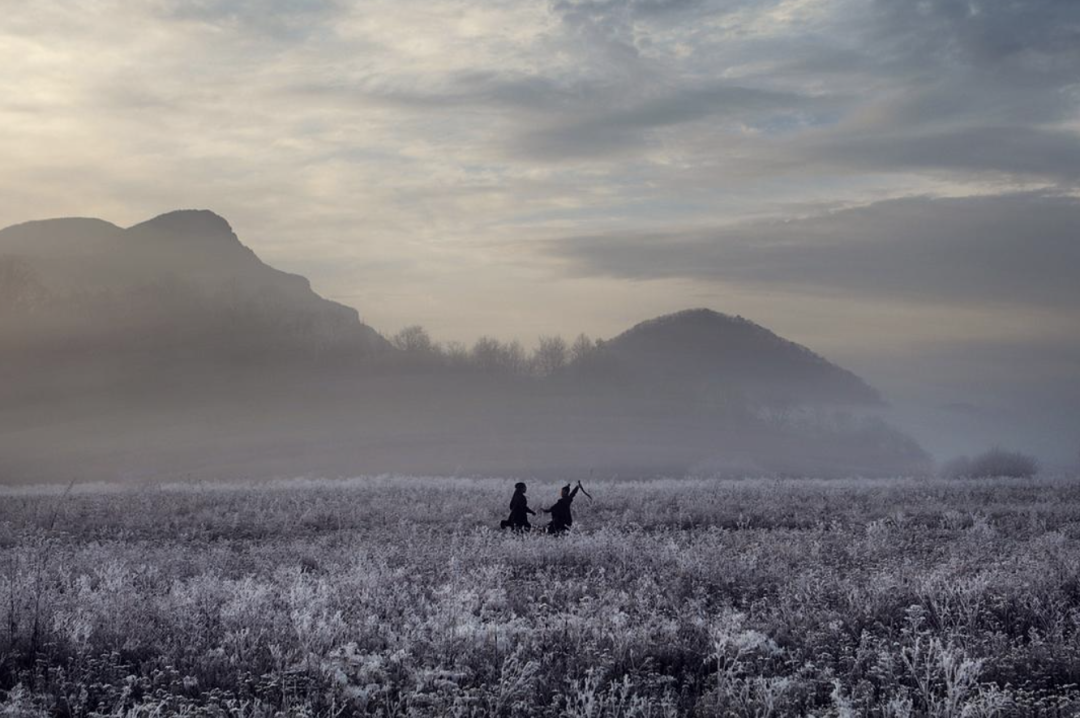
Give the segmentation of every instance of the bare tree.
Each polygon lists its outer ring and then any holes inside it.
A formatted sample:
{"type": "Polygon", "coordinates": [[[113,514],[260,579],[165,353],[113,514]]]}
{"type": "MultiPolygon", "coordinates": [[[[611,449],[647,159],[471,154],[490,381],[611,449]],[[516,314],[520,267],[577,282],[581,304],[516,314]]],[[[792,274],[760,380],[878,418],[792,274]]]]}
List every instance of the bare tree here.
{"type": "Polygon", "coordinates": [[[446,343],[444,355],[447,365],[451,367],[460,369],[468,367],[470,363],[470,356],[468,348],[462,343],[458,341],[450,341],[446,343]]]}
{"type": "Polygon", "coordinates": [[[537,374],[544,376],[549,376],[561,370],[566,366],[569,354],[566,342],[559,336],[540,336],[539,342],[532,359],[533,366],[537,374]]]}
{"type": "Polygon", "coordinates": [[[526,373],[528,367],[528,363],[524,349],[520,342],[515,339],[504,345],[501,352],[502,366],[503,370],[512,374],[522,374],[526,373]]]}
{"type": "Polygon", "coordinates": [[[432,354],[435,350],[435,345],[425,329],[419,325],[411,325],[402,329],[391,339],[391,343],[398,349],[409,354],[419,355],[432,354]]]}
{"type": "Polygon", "coordinates": [[[570,358],[570,362],[577,363],[583,361],[589,357],[596,349],[596,344],[582,332],[574,341],[569,350],[570,358]]]}
{"type": "Polygon", "coordinates": [[[500,342],[496,339],[486,336],[482,336],[475,341],[471,353],[472,363],[480,370],[494,373],[500,369],[502,348],[500,342]]]}
{"type": "Polygon", "coordinates": [[[494,373],[524,374],[528,366],[524,350],[519,341],[515,340],[504,344],[491,337],[483,336],[477,340],[472,349],[472,362],[479,370],[494,373]]]}

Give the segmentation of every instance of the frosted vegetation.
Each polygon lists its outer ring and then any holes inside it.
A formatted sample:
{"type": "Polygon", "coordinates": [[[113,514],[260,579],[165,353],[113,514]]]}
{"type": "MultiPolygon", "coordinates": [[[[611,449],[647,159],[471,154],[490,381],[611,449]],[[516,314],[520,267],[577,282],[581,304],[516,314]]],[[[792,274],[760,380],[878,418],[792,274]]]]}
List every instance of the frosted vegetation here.
{"type": "MultiPolygon", "coordinates": [[[[562,538],[511,535],[492,528],[505,516],[512,480],[379,478],[345,482],[295,481],[266,486],[78,487],[68,495],[12,489],[0,498],[0,681],[3,715],[227,715],[640,716],[723,715],[910,716],[1075,715],[1080,704],[1080,484],[1065,479],[595,482],[588,486],[596,501],[575,500],[575,533],[562,538]]],[[[554,501],[556,484],[529,483],[534,508],[554,501]]]]}

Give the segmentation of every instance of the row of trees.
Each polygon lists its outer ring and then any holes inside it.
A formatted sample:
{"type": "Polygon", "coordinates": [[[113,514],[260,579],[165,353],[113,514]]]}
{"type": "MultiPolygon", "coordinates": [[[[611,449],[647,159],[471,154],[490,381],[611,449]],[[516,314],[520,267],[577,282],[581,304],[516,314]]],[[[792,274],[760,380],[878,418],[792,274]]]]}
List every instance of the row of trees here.
{"type": "Polygon", "coordinates": [[[559,336],[541,336],[532,352],[528,352],[518,340],[503,342],[489,336],[482,336],[470,347],[454,340],[444,345],[433,341],[425,329],[417,324],[403,329],[391,338],[392,345],[401,352],[401,361],[410,366],[439,366],[515,375],[545,377],[557,374],[572,366],[580,368],[587,366],[596,359],[604,343],[600,340],[595,341],[582,334],[570,343],[559,336]]]}

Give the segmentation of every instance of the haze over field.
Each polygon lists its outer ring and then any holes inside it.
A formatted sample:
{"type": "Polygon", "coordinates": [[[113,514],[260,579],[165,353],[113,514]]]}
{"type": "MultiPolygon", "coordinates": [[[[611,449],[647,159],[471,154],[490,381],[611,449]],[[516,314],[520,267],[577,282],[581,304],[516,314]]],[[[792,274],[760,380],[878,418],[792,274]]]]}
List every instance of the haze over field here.
{"type": "Polygon", "coordinates": [[[881,409],[880,394],[855,375],[749,321],[702,308],[646,321],[609,340],[542,338],[535,351],[485,336],[472,345],[439,346],[418,326],[401,331],[390,342],[359,320],[356,311],[317,296],[304,278],[268,267],[240,242],[224,219],[208,211],[176,211],[124,229],[100,220],[72,219],[25,223],[0,231],[0,471],[7,481],[49,480],[57,477],[158,479],[396,472],[537,474],[599,470],[644,475],[660,473],[907,473],[927,470],[928,458],[916,442],[865,411],[881,409]]]}
{"type": "MultiPolygon", "coordinates": [[[[114,331],[169,317],[205,340],[216,335],[229,362],[251,370],[268,341],[279,351],[320,354],[346,334],[349,356],[418,323],[438,342],[521,339],[529,350],[538,336],[613,338],[641,321],[700,306],[748,319],[854,373],[886,402],[871,411],[940,459],[1001,443],[1033,452],[1050,465],[1075,462],[1080,441],[1080,169],[1080,4],[1067,0],[1007,3],[990,0],[623,0],[438,0],[259,2],[240,0],[69,3],[0,1],[0,227],[56,217],[100,217],[64,240],[53,259],[24,259],[47,250],[40,237],[8,232],[0,249],[12,282],[30,267],[52,296],[94,294],[99,325],[52,315],[54,336],[114,331]],[[228,259],[202,264],[192,247],[162,250],[152,260],[179,277],[220,274],[200,288],[137,276],[145,245],[168,236],[219,237],[221,224],[135,227],[179,207],[210,208],[236,232],[228,259]],[[110,244],[121,226],[136,250],[89,252],[95,239],[110,244]],[[104,303],[109,290],[124,296],[122,320],[104,303]],[[240,242],[273,268],[308,278],[312,286],[262,266],[240,242]],[[154,285],[149,305],[130,294],[154,285]]],[[[69,372],[51,386],[69,402],[62,411],[12,378],[6,389],[4,446],[25,448],[40,427],[71,428],[85,373],[69,372]]],[[[80,442],[105,452],[118,428],[103,422],[80,442]]],[[[189,439],[162,429],[155,441],[181,452],[189,439]]],[[[151,344],[179,349],[185,342],[164,331],[151,344]]],[[[184,377],[222,376],[216,364],[184,377]]]]}

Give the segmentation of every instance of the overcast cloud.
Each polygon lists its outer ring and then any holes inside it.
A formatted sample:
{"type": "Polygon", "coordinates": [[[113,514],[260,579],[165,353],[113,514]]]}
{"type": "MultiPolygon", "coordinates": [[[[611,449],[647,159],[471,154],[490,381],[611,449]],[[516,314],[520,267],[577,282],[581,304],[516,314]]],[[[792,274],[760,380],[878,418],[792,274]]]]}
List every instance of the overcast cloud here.
{"type": "Polygon", "coordinates": [[[1080,317],[1080,237],[1080,199],[1035,193],[934,199],[923,197],[889,200],[803,219],[752,222],[728,227],[657,234],[623,232],[563,238],[550,244],[549,252],[568,261],[570,271],[638,279],[684,278],[740,284],[775,285],[791,291],[910,302],[980,306],[1033,305],[1050,313],[1061,312],[1080,317]]]}
{"type": "Polygon", "coordinates": [[[975,356],[977,343],[1014,347],[1056,346],[1079,312],[1076,199],[1080,170],[1080,7],[1074,0],[758,0],[300,0],[91,0],[84,2],[0,0],[0,225],[62,215],[96,216],[126,226],[180,206],[215,209],[268,263],[307,275],[320,292],[356,306],[366,320],[385,333],[419,321],[441,338],[470,340],[483,333],[529,338],[554,331],[608,335],[651,315],[699,304],[748,316],[902,392],[975,356]],[[906,361],[884,374],[901,345],[911,357],[947,357],[934,364],[906,361]]]}

